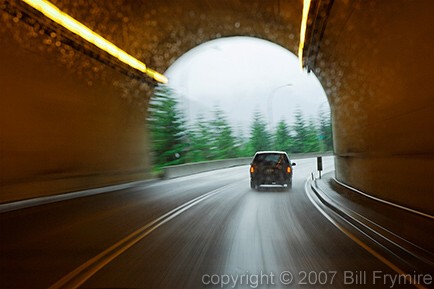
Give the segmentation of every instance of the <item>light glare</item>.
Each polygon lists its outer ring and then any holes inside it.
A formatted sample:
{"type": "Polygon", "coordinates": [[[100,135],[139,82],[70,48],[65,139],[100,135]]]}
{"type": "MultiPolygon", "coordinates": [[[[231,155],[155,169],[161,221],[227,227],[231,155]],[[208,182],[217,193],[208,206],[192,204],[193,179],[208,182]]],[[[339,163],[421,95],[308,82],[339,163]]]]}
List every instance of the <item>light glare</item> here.
{"type": "Polygon", "coordinates": [[[146,72],[146,74],[158,81],[162,83],[167,84],[168,82],[168,78],[162,74],[161,74],[154,70],[148,68],[146,72]]]}
{"type": "Polygon", "coordinates": [[[146,67],[146,65],[137,59],[127,53],[118,47],[73,18],[61,11],[55,6],[47,0],[21,0],[36,9],[52,20],[91,43],[118,59],[122,62],[152,77],[157,81],[164,83],[168,83],[168,79],[163,75],[146,67]]]}
{"type": "Polygon", "coordinates": [[[305,35],[307,27],[307,23],[311,0],[304,0],[303,5],[303,11],[301,27],[300,36],[300,41],[298,55],[300,63],[300,67],[303,68],[303,52],[305,40],[305,35]]]}

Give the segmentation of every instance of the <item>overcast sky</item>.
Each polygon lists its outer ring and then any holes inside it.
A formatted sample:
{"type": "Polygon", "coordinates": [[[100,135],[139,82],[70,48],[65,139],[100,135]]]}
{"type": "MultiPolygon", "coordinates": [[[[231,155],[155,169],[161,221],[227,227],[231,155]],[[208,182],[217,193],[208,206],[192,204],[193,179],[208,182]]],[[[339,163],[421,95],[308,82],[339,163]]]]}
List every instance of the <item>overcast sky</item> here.
{"type": "Polygon", "coordinates": [[[306,116],[317,116],[320,107],[329,110],[324,90],[316,77],[301,70],[298,59],[295,55],[280,46],[264,40],[246,37],[231,37],[211,41],[203,44],[187,52],[181,57],[164,73],[169,79],[169,84],[177,93],[188,120],[193,121],[199,112],[208,117],[215,106],[220,107],[226,114],[233,127],[240,127],[247,134],[255,110],[261,111],[268,123],[274,127],[277,122],[283,119],[290,125],[293,121],[293,113],[299,107],[306,116]]]}

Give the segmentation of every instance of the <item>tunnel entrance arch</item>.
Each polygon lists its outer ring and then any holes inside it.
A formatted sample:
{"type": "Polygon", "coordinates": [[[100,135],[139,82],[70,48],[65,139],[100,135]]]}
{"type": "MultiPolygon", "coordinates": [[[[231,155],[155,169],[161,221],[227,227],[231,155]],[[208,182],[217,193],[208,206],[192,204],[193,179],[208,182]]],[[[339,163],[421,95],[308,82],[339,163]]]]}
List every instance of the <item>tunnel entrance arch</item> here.
{"type": "MultiPolygon", "coordinates": [[[[149,144],[145,119],[148,102],[154,83],[140,79],[115,59],[108,59],[105,54],[66,31],[20,0],[10,0],[1,5],[1,63],[0,78],[2,86],[7,88],[2,96],[2,139],[1,154],[7,156],[1,161],[2,181],[1,203],[142,179],[150,176],[149,144]],[[20,80],[25,80],[25,85],[20,85],[20,80]]],[[[156,70],[161,72],[171,65],[179,55],[203,42],[228,36],[244,35],[267,39],[296,52],[300,21],[301,2],[290,3],[278,1],[236,1],[224,0],[217,3],[198,1],[116,1],[61,1],[52,2],[61,10],[156,70]]]]}
{"type": "Polygon", "coordinates": [[[153,132],[155,149],[154,154],[157,167],[188,162],[207,161],[224,158],[252,157],[257,150],[283,150],[289,153],[305,153],[332,150],[330,114],[325,105],[327,98],[321,85],[312,72],[308,74],[301,69],[298,58],[288,50],[272,42],[257,38],[236,36],[222,38],[206,42],[186,52],[169,67],[165,74],[169,78],[168,89],[158,89],[156,96],[161,102],[164,94],[179,104],[177,108],[182,115],[181,119],[174,116],[173,106],[166,100],[167,114],[158,112],[164,104],[152,105],[150,127],[153,132]],[[262,133],[264,139],[260,148],[255,145],[256,139],[252,134],[252,128],[259,123],[264,125],[262,133]],[[185,131],[181,130],[175,135],[165,135],[161,132],[178,126],[181,120],[185,131]],[[223,125],[226,129],[226,138],[215,132],[223,130],[223,125]],[[173,115],[171,119],[172,125],[167,125],[168,119],[161,115],[173,115]],[[162,156],[169,151],[173,151],[164,162],[162,156]],[[203,147],[207,147],[208,154],[202,156],[203,147]],[[204,142],[200,148],[195,146],[195,142],[204,142]],[[184,135],[183,141],[176,135],[184,135]],[[171,157],[176,154],[178,159],[171,157]]]}

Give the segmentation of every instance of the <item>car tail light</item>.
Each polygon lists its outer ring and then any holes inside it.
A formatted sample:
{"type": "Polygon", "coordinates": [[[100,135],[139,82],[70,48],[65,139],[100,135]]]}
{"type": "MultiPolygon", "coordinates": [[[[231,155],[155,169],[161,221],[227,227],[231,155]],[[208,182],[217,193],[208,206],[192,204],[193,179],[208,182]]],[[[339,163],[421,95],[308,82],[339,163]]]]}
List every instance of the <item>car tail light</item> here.
{"type": "Polygon", "coordinates": [[[254,173],[255,170],[253,166],[251,166],[250,169],[250,173],[254,173]]]}
{"type": "Polygon", "coordinates": [[[291,173],[291,167],[288,166],[286,171],[287,171],[288,174],[291,173]]]}

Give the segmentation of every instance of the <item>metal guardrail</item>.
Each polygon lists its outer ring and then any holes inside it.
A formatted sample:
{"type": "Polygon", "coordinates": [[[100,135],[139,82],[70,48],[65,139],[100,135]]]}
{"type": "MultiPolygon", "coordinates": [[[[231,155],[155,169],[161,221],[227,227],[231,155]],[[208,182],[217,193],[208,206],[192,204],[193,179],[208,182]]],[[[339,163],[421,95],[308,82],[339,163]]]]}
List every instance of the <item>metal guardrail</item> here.
{"type": "MultiPolygon", "coordinates": [[[[228,168],[232,167],[245,165],[249,165],[253,157],[237,158],[211,161],[207,161],[201,162],[184,164],[164,167],[163,170],[163,179],[169,179],[205,172],[220,169],[228,168]]],[[[291,160],[299,159],[310,158],[321,156],[332,156],[334,152],[318,152],[314,153],[307,153],[293,154],[289,156],[291,160]]]]}

